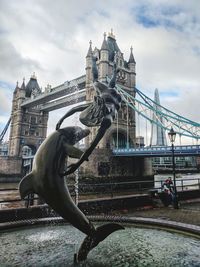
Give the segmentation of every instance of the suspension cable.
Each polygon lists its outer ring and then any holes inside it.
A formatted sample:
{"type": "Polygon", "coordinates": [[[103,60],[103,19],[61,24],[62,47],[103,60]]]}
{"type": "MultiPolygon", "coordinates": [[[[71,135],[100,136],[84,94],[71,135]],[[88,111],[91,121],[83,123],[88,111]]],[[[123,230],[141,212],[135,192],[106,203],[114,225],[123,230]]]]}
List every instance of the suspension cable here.
{"type": "Polygon", "coordinates": [[[117,150],[119,148],[119,144],[118,143],[119,139],[118,136],[119,132],[118,127],[118,122],[119,118],[118,113],[117,111],[117,117],[116,115],[117,119],[117,150]]]}
{"type": "Polygon", "coordinates": [[[127,150],[129,147],[129,109],[127,108],[129,108],[127,103],[126,102],[127,114],[127,150]]]}
{"type": "MultiPolygon", "coordinates": [[[[153,105],[154,101],[147,97],[147,98],[148,99],[143,102],[135,98],[122,89],[119,85],[116,85],[117,92],[122,96],[122,100],[127,103],[128,103],[129,107],[135,111],[143,117],[148,120],[152,123],[157,125],[165,130],[170,131],[172,124],[174,129],[174,130],[184,136],[191,137],[198,139],[200,138],[200,124],[187,119],[171,111],[156,103],[156,105],[161,107],[159,110],[154,108],[153,105]],[[151,118],[147,115],[145,114],[145,110],[151,110],[155,115],[155,120],[151,118]],[[138,103],[138,105],[135,104],[138,103]]],[[[142,96],[144,100],[144,95],[140,92],[142,96]]]]}

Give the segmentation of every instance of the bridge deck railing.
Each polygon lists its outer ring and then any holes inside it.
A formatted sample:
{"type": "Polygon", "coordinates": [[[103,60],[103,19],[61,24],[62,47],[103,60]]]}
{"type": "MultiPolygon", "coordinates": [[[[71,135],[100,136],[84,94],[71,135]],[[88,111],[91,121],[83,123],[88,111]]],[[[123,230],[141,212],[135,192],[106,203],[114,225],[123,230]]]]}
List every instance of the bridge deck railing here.
{"type": "MultiPolygon", "coordinates": [[[[128,156],[128,155],[132,156],[136,155],[157,156],[155,155],[162,156],[171,156],[172,154],[172,150],[171,146],[151,146],[147,147],[128,148],[113,148],[112,151],[114,156],[128,156]]],[[[199,155],[200,153],[200,145],[185,145],[183,146],[174,146],[174,154],[177,155],[199,155]]]]}

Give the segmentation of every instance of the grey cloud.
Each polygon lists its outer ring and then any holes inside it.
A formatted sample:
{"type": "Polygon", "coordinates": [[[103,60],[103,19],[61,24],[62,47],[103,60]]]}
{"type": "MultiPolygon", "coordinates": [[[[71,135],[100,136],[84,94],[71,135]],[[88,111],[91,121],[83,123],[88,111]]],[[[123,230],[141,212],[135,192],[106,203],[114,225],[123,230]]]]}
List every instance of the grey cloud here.
{"type": "Polygon", "coordinates": [[[0,114],[9,114],[11,110],[11,101],[10,101],[12,97],[12,94],[10,90],[3,88],[0,87],[0,114]]]}
{"type": "MultiPolygon", "coordinates": [[[[85,60],[90,38],[93,42],[93,47],[100,47],[103,39],[103,32],[113,28],[120,48],[124,53],[125,58],[128,59],[131,45],[133,45],[134,56],[136,60],[137,86],[145,92],[152,93],[157,86],[159,91],[168,90],[178,90],[180,98],[176,100],[177,111],[181,112],[182,98],[186,101],[185,92],[189,89],[194,99],[193,106],[197,107],[198,100],[195,96],[198,92],[200,81],[198,72],[200,68],[199,17],[199,5],[197,1],[163,0],[148,0],[135,1],[131,0],[95,1],[91,0],[83,1],[77,1],[61,0],[57,1],[43,0],[11,1],[1,0],[0,17],[0,34],[1,38],[0,64],[1,70],[0,79],[9,81],[13,83],[24,76],[29,77],[33,71],[37,71],[39,84],[51,83],[53,86],[83,74],[85,70],[85,60]],[[142,5],[148,6],[146,15],[162,20],[170,19],[178,27],[165,28],[164,23],[156,28],[147,29],[137,22],[136,17],[137,8],[142,5]],[[178,7],[175,11],[171,12],[171,7],[178,7]]],[[[185,114],[190,114],[190,106],[185,105],[185,114]]],[[[164,98],[163,103],[168,103],[164,98]]],[[[171,103],[173,109],[175,104],[171,103]]]]}
{"type": "Polygon", "coordinates": [[[29,76],[33,71],[34,70],[40,70],[41,68],[38,62],[29,58],[25,58],[20,55],[20,54],[15,48],[8,40],[0,38],[0,48],[1,46],[0,53],[0,63],[1,67],[0,80],[6,80],[13,83],[17,79],[21,77],[22,79],[24,74],[29,73],[29,76]]]}

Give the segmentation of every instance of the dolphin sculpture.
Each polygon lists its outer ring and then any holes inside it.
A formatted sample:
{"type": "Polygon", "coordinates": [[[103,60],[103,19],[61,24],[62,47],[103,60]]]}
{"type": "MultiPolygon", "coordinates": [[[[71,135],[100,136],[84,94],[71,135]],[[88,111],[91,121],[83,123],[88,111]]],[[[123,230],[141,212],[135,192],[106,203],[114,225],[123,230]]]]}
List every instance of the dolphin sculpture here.
{"type": "Polygon", "coordinates": [[[90,131],[87,129],[82,129],[79,127],[65,127],[67,128],[60,129],[54,132],[48,137],[44,141],[39,148],[34,158],[32,171],[21,180],[19,187],[21,198],[23,198],[30,193],[35,193],[42,197],[48,205],[52,208],[61,216],[69,222],[75,227],[87,235],[80,248],[76,257],[77,262],[85,260],[90,250],[96,246],[109,235],[113,232],[125,228],[115,223],[106,224],[96,228],[94,226],[74,203],[71,197],[64,178],[63,173],[65,172],[66,158],[68,157],[80,158],[83,152],[73,146],[77,142],[88,135],[90,131]]]}

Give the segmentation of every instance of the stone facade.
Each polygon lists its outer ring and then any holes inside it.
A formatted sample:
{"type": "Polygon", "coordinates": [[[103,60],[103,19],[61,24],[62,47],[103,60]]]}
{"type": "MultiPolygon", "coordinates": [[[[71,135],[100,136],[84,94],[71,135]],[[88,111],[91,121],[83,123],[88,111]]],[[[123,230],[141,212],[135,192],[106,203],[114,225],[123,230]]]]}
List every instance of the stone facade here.
{"type": "Polygon", "coordinates": [[[22,158],[20,157],[4,157],[0,156],[0,177],[4,177],[8,175],[12,176],[12,175],[20,177],[21,175],[22,162],[22,158]]]}
{"type": "Polygon", "coordinates": [[[126,180],[126,177],[132,177],[132,179],[138,179],[138,178],[151,176],[153,174],[151,160],[150,158],[123,157],[113,157],[111,149],[103,148],[98,148],[93,151],[89,158],[89,161],[82,164],[80,168],[80,174],[85,177],[100,177],[104,176],[109,177],[124,177],[126,180]]]}

